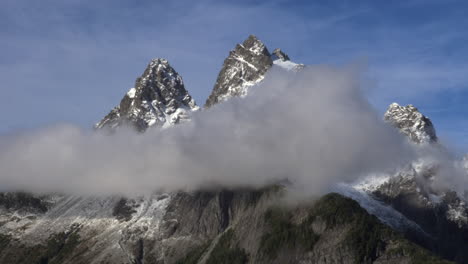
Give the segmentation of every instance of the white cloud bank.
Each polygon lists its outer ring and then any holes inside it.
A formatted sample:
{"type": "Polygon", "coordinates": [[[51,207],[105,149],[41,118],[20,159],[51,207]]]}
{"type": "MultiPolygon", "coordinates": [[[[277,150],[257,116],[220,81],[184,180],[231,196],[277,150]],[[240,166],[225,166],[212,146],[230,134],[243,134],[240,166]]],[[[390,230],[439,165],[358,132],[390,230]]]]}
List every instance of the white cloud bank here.
{"type": "Polygon", "coordinates": [[[0,186],[2,190],[55,191],[97,194],[106,193],[135,193],[159,190],[193,189],[213,185],[230,187],[259,186],[286,178],[306,192],[312,194],[319,194],[327,191],[330,185],[339,181],[351,181],[368,172],[392,170],[412,159],[414,154],[406,139],[382,120],[366,100],[361,91],[362,79],[359,72],[351,68],[341,69],[321,66],[317,67],[308,67],[299,73],[287,72],[274,67],[268,74],[263,83],[251,89],[251,94],[245,98],[235,98],[195,115],[191,122],[161,131],[153,130],[140,134],[122,130],[112,136],[84,131],[73,125],[60,125],[7,138],[0,139],[0,186]]]}

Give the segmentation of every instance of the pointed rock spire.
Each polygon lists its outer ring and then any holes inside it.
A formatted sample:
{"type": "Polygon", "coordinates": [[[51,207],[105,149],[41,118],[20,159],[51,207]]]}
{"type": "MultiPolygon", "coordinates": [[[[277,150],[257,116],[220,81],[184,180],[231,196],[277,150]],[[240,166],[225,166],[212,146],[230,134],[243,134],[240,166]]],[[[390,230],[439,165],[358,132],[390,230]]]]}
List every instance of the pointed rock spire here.
{"type": "Polygon", "coordinates": [[[250,35],[242,44],[237,44],[234,50],[230,51],[229,55],[225,60],[217,79],[211,94],[205,103],[205,107],[209,107],[217,103],[225,100],[231,97],[239,96],[243,96],[247,94],[248,88],[259,82],[264,78],[264,74],[270,69],[273,63],[271,56],[266,46],[254,35],[250,35]]]}
{"type": "Polygon", "coordinates": [[[127,123],[134,126],[139,131],[143,131],[152,126],[167,127],[188,119],[191,111],[199,110],[198,107],[193,99],[186,90],[181,76],[171,67],[167,60],[158,58],[151,61],[142,75],[142,76],[136,79],[135,87],[130,89],[125,95],[118,106],[116,107],[95,126],[96,129],[107,128],[114,129],[123,123],[127,123]]]}

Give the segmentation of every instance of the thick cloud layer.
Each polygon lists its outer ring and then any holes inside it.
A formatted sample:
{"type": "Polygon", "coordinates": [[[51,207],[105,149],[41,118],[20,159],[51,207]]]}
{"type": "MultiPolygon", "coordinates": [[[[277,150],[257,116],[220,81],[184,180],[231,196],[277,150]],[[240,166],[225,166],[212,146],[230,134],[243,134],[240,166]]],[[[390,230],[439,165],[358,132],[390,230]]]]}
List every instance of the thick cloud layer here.
{"type": "Polygon", "coordinates": [[[191,122],[161,131],[155,129],[139,135],[124,129],[113,135],[83,131],[72,125],[60,125],[0,140],[0,185],[4,190],[57,191],[87,193],[143,192],[157,190],[193,189],[214,186],[236,187],[247,186],[258,186],[286,179],[308,194],[319,194],[327,191],[330,185],[339,181],[350,181],[364,174],[376,171],[391,170],[413,158],[413,153],[405,138],[393,128],[383,122],[363,96],[361,74],[351,68],[308,67],[299,73],[290,72],[274,67],[261,84],[251,89],[251,93],[246,98],[235,98],[209,109],[195,114],[191,122]]]}

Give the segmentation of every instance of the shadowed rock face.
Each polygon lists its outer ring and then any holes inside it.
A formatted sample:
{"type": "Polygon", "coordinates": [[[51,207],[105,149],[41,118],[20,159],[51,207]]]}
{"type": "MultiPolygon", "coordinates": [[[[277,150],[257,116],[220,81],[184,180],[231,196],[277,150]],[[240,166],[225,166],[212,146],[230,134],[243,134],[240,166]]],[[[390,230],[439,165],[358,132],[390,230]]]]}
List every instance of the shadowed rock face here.
{"type": "Polygon", "coordinates": [[[281,202],[282,190],[276,186],[259,190],[246,189],[207,191],[166,195],[155,195],[143,201],[136,197],[124,201],[120,199],[84,199],[66,198],[56,204],[54,208],[31,224],[31,229],[19,236],[0,234],[0,263],[137,263],[196,263],[203,264],[226,263],[350,263],[386,263],[390,264],[411,263],[445,263],[434,257],[428,252],[405,239],[378,221],[376,217],[370,215],[354,201],[336,194],[329,194],[324,197],[294,206],[283,207],[281,202]],[[135,202],[141,204],[125,214],[126,219],[119,219],[119,215],[113,216],[116,207],[135,202]],[[32,240],[32,234],[43,236],[39,239],[32,240]],[[44,229],[49,230],[44,235],[39,232],[44,229]],[[83,217],[87,213],[94,214],[83,217]]]}
{"type": "Polygon", "coordinates": [[[397,175],[381,186],[377,190],[373,192],[374,197],[391,206],[411,220],[418,224],[430,237],[430,239],[424,239],[420,237],[412,237],[417,241],[434,252],[444,257],[464,264],[468,259],[468,226],[466,220],[466,216],[468,212],[465,202],[455,193],[450,191],[441,192],[427,189],[428,184],[416,174],[410,177],[402,175],[397,175]],[[437,197],[438,201],[435,201],[433,197],[437,197]]]}
{"type": "Polygon", "coordinates": [[[139,131],[145,131],[149,126],[167,127],[189,119],[191,111],[197,111],[198,107],[193,99],[186,90],[181,76],[171,67],[167,60],[163,59],[154,59],[149,64],[141,77],[137,78],[134,88],[130,89],[120,102],[120,105],[116,107],[98,123],[94,126],[98,129],[106,128],[109,129],[114,129],[123,124],[128,124],[134,127],[139,131]]]}
{"type": "Polygon", "coordinates": [[[0,207],[10,211],[18,211],[16,210],[27,212],[37,212],[42,213],[47,211],[49,205],[45,197],[22,192],[10,192],[8,193],[0,193],[0,207]]]}
{"type": "Polygon", "coordinates": [[[225,100],[231,97],[239,96],[243,96],[247,94],[248,87],[252,86],[260,81],[264,78],[264,74],[271,68],[273,61],[267,47],[259,40],[255,36],[251,35],[241,44],[237,44],[234,50],[230,51],[229,55],[225,60],[221,70],[218,76],[212,92],[205,103],[205,107],[210,107],[215,104],[225,100]]]}

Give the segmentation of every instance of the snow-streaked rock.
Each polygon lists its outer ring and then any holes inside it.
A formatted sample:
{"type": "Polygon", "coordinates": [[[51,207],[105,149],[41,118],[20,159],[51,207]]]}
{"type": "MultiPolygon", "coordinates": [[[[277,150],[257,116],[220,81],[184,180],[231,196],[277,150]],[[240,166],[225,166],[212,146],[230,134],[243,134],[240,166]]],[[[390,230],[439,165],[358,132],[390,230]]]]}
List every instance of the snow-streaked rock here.
{"type": "Polygon", "coordinates": [[[230,51],[229,55],[225,60],[212,91],[205,104],[207,108],[233,97],[241,97],[246,95],[251,87],[259,83],[264,79],[265,75],[270,68],[275,65],[284,69],[297,71],[305,67],[303,64],[298,64],[291,61],[288,55],[278,48],[270,54],[266,46],[255,35],[251,35],[241,44],[237,44],[234,50],[230,51]]]}
{"type": "Polygon", "coordinates": [[[273,52],[271,56],[273,60],[273,65],[284,69],[290,71],[299,71],[305,67],[305,65],[303,64],[299,64],[291,61],[288,55],[281,50],[282,49],[276,48],[273,52]]]}
{"type": "Polygon", "coordinates": [[[273,62],[270,54],[266,46],[254,35],[250,35],[242,44],[237,44],[234,50],[230,51],[229,55],[225,60],[221,70],[218,76],[212,92],[205,103],[206,108],[232,97],[241,96],[245,96],[247,93],[249,88],[262,80],[265,74],[271,67],[273,62]]]}
{"type": "Polygon", "coordinates": [[[384,116],[385,120],[392,123],[396,127],[403,133],[407,135],[413,142],[418,143],[433,143],[437,142],[437,138],[435,130],[433,125],[429,118],[420,113],[417,108],[412,105],[402,106],[396,103],[392,103],[389,107],[384,116]]]}
{"type": "MultiPolygon", "coordinates": [[[[433,216],[436,218],[443,217],[461,227],[468,227],[468,208],[466,205],[465,197],[461,194],[446,189],[434,188],[433,183],[438,176],[439,170],[439,163],[435,160],[428,160],[420,159],[409,163],[409,165],[399,171],[376,189],[373,190],[374,194],[390,203],[396,203],[400,210],[409,210],[407,206],[415,206],[421,209],[438,211],[442,214],[433,216]]],[[[413,142],[417,144],[432,144],[437,142],[437,138],[435,129],[430,119],[419,112],[417,108],[412,105],[401,106],[396,103],[392,103],[385,114],[384,119],[392,124],[404,134],[413,142]]],[[[458,166],[459,162],[453,166],[458,166]]]]}
{"type": "Polygon", "coordinates": [[[287,61],[280,60],[277,60],[273,61],[273,63],[274,65],[289,71],[298,71],[304,68],[305,66],[305,65],[292,62],[292,61],[287,60],[287,61]]]}
{"type": "Polygon", "coordinates": [[[362,177],[350,185],[354,188],[354,189],[365,192],[370,193],[378,189],[380,186],[388,181],[392,175],[381,173],[383,174],[370,174],[362,177]]]}
{"type": "Polygon", "coordinates": [[[190,113],[199,109],[194,100],[186,90],[181,76],[171,67],[167,60],[163,59],[154,59],[149,64],[142,76],[136,79],[135,87],[130,89],[123,98],[118,106],[113,109],[110,113],[95,126],[97,129],[106,128],[114,129],[120,125],[125,124],[132,125],[140,131],[145,131],[148,127],[155,126],[164,128],[190,119],[190,113]]]}

